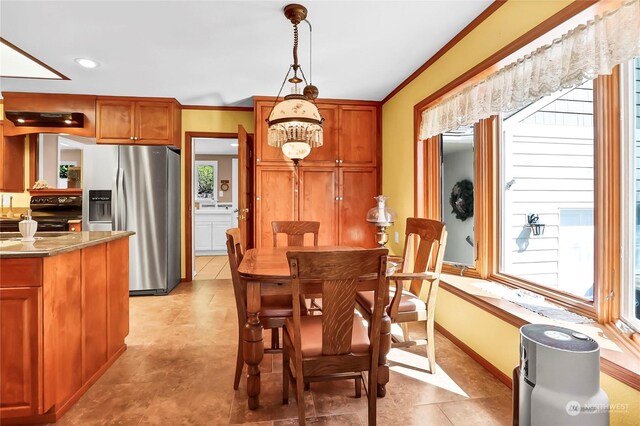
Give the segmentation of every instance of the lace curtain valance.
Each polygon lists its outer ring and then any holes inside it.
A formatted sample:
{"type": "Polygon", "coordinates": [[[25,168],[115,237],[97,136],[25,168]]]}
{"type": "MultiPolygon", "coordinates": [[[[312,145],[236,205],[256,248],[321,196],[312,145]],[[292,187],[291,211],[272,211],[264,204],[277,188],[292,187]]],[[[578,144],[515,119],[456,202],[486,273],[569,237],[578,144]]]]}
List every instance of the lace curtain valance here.
{"type": "Polygon", "coordinates": [[[467,125],[500,113],[516,110],[542,97],[563,89],[574,87],[589,79],[594,79],[599,75],[610,74],[614,66],[640,55],[640,0],[632,0],[618,8],[575,28],[559,38],[500,70],[473,86],[466,88],[423,112],[420,130],[420,139],[424,140],[432,136],[467,125]]]}

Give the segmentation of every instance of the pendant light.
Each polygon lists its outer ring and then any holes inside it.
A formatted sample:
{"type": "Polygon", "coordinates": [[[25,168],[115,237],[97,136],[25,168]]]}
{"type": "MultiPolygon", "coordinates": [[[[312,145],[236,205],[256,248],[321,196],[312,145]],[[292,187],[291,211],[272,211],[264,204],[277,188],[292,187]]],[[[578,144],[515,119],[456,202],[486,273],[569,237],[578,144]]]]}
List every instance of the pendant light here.
{"type": "Polygon", "coordinates": [[[310,154],[312,148],[320,147],[323,143],[323,131],[322,127],[323,119],[315,103],[315,99],[318,95],[318,89],[307,82],[301,67],[298,62],[297,50],[298,46],[298,24],[306,19],[307,11],[304,6],[297,4],[289,4],[284,9],[285,16],[294,26],[293,63],[288,70],[271,112],[267,120],[268,126],[268,145],[282,149],[284,155],[296,164],[310,154]],[[287,81],[292,84],[291,93],[285,96],[283,100],[278,103],[282,89],[287,81]],[[300,93],[299,87],[300,83],[305,83],[304,92],[300,93]],[[289,77],[293,70],[293,76],[289,77]]]}

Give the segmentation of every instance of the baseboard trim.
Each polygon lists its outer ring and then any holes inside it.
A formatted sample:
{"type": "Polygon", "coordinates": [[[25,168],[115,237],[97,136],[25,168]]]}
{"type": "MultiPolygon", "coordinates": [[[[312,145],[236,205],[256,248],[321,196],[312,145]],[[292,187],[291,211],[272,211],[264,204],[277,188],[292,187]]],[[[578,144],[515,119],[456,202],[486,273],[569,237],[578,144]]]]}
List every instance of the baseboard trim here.
{"type": "Polygon", "coordinates": [[[451,333],[438,323],[436,321],[435,325],[435,329],[456,345],[464,352],[477,362],[504,384],[510,388],[512,388],[512,379],[496,367],[451,333]]]}

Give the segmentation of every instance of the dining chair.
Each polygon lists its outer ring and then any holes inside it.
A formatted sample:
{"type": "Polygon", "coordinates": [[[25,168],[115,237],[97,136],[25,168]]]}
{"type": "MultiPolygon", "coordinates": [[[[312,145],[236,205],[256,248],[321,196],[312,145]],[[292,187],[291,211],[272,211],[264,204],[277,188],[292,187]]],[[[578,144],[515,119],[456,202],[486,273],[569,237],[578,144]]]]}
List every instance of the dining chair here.
{"type": "MultiPolygon", "coordinates": [[[[238,389],[244,362],[243,353],[243,331],[247,320],[246,305],[246,283],[239,277],[238,268],[244,254],[244,249],[241,242],[241,235],[238,227],[226,230],[227,248],[237,310],[238,326],[238,345],[234,383],[234,389],[238,389]]],[[[271,329],[271,347],[264,350],[265,353],[282,353],[279,342],[279,329],[283,327],[286,319],[293,315],[292,297],[288,295],[261,296],[261,308],[259,317],[263,328],[271,329]]],[[[299,308],[304,314],[307,310],[303,303],[299,303],[299,308]]]]}
{"type": "MultiPolygon", "coordinates": [[[[445,224],[434,220],[419,218],[407,218],[406,226],[404,251],[401,259],[402,271],[393,274],[388,278],[396,284],[390,286],[388,314],[392,322],[400,324],[403,334],[403,341],[399,342],[394,338],[393,346],[409,346],[417,343],[409,340],[408,322],[425,321],[427,338],[427,352],[429,371],[432,375],[436,371],[435,352],[435,337],[434,326],[436,299],[446,245],[447,235],[445,224]]],[[[365,318],[369,318],[375,309],[373,295],[369,292],[357,292],[357,307],[359,311],[365,318]]]]}
{"type": "MultiPolygon", "coordinates": [[[[273,243],[273,247],[278,247],[278,234],[286,234],[288,247],[304,246],[304,238],[305,234],[313,234],[313,245],[318,247],[318,241],[320,222],[314,221],[272,221],[273,243]]],[[[310,302],[308,309],[310,313],[312,313],[321,311],[321,305],[316,301],[317,295],[308,295],[310,302]]]]}
{"type": "Polygon", "coordinates": [[[300,424],[305,425],[304,386],[306,382],[346,379],[356,379],[356,397],[359,397],[363,372],[368,372],[368,425],[375,425],[380,337],[384,297],[389,288],[386,277],[388,249],[337,251],[291,251],[287,253],[291,274],[293,299],[308,292],[319,292],[323,298],[323,315],[303,316],[299,306],[295,305],[293,309],[293,317],[286,320],[283,335],[283,405],[288,403],[290,379],[294,382],[300,424]],[[374,307],[368,330],[355,312],[357,287],[372,291],[374,307]]]}
{"type": "Polygon", "coordinates": [[[304,246],[304,234],[313,234],[314,241],[313,245],[318,247],[318,239],[320,222],[314,221],[272,221],[273,243],[273,247],[278,247],[278,234],[286,234],[287,240],[287,246],[304,246]]]}

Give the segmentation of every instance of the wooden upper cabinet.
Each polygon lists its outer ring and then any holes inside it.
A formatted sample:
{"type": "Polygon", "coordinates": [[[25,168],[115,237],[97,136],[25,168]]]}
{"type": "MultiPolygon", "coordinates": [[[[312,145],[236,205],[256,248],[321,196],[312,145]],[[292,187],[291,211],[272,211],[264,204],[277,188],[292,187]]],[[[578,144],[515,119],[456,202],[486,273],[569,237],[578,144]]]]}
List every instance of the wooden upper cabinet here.
{"type": "Polygon", "coordinates": [[[256,137],[256,165],[275,163],[283,163],[290,162],[283,155],[281,148],[272,147],[268,145],[268,127],[265,120],[268,118],[273,106],[273,101],[268,102],[260,102],[255,105],[255,117],[256,123],[255,127],[256,137]]]}
{"type": "Polygon", "coordinates": [[[3,131],[4,125],[4,120],[0,126],[0,191],[7,192],[23,192],[25,188],[24,183],[25,135],[13,136],[5,136],[3,131]]]}
{"type": "Polygon", "coordinates": [[[138,138],[137,143],[165,145],[171,144],[172,134],[171,122],[173,117],[172,112],[173,105],[171,103],[151,102],[136,102],[136,134],[138,138]]]}
{"type": "Polygon", "coordinates": [[[119,101],[115,100],[111,101],[98,100],[96,104],[97,106],[97,124],[96,143],[123,144],[132,144],[135,132],[134,122],[135,116],[135,103],[130,101],[119,101]]]}
{"type": "Polygon", "coordinates": [[[374,166],[377,164],[378,146],[378,125],[377,121],[378,109],[374,106],[346,105],[340,107],[340,115],[339,119],[340,125],[339,157],[340,165],[369,166],[374,166]]]}
{"type": "Polygon", "coordinates": [[[310,154],[302,161],[303,165],[328,165],[333,166],[338,165],[338,146],[339,136],[338,138],[339,123],[338,119],[339,115],[339,110],[337,105],[323,105],[319,107],[319,112],[324,119],[323,124],[323,146],[312,149],[310,154]]]}
{"type": "Polygon", "coordinates": [[[97,126],[96,137],[96,143],[119,144],[165,145],[180,146],[180,115],[175,112],[180,108],[172,101],[137,100],[112,98],[99,98],[96,103],[97,126]]]}
{"type": "MultiPolygon", "coordinates": [[[[376,103],[350,101],[346,104],[341,104],[338,100],[326,101],[318,100],[316,103],[324,120],[323,127],[323,146],[312,149],[310,155],[301,162],[301,167],[312,166],[376,166],[379,148],[379,125],[378,121],[379,107],[376,103]]],[[[263,165],[292,164],[290,160],[286,159],[279,148],[268,146],[268,127],[266,121],[274,105],[273,98],[257,98],[254,103],[256,138],[256,165],[263,165]]]]}

